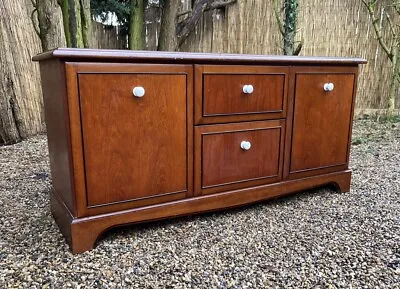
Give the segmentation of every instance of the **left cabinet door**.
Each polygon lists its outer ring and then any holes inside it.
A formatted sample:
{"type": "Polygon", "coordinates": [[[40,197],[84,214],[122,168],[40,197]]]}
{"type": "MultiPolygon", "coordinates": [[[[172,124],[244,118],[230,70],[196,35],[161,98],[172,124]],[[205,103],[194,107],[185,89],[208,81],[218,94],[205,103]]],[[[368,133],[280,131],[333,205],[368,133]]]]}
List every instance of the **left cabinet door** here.
{"type": "Polygon", "coordinates": [[[192,71],[190,66],[115,64],[72,64],[76,79],[79,115],[80,120],[86,205],[89,210],[106,206],[110,209],[116,210],[179,199],[190,196],[192,192],[192,155],[191,151],[192,145],[192,96],[191,91],[192,71]]]}

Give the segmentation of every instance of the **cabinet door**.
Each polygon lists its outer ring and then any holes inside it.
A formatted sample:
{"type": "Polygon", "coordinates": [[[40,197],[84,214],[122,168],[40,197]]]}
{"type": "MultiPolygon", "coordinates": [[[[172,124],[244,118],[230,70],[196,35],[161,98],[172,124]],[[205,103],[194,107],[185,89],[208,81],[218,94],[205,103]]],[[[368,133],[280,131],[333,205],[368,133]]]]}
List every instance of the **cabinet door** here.
{"type": "Polygon", "coordinates": [[[342,169],[347,166],[348,160],[349,139],[351,131],[353,96],[355,77],[355,73],[324,72],[316,73],[303,73],[299,72],[295,74],[295,93],[291,155],[290,170],[290,174],[302,174],[304,177],[307,173],[312,174],[318,173],[314,170],[320,170],[320,172],[326,172],[338,169],[342,169]]]}
{"type": "Polygon", "coordinates": [[[87,207],[91,208],[121,204],[114,209],[121,209],[123,204],[131,206],[136,202],[154,203],[182,198],[191,193],[190,181],[192,172],[190,151],[192,134],[190,128],[191,118],[188,114],[191,110],[188,89],[188,73],[191,68],[187,66],[161,66],[129,65],[113,66],[88,64],[78,69],[77,75],[81,121],[87,207]]]}

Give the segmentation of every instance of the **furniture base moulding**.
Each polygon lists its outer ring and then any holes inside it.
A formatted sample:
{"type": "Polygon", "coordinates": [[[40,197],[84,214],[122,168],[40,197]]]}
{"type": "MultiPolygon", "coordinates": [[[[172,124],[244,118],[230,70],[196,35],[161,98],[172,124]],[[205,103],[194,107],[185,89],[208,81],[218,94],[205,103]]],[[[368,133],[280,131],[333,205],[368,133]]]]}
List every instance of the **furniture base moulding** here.
{"type": "Polygon", "coordinates": [[[73,218],[72,215],[54,191],[51,192],[51,209],[57,223],[70,246],[73,253],[79,253],[93,249],[98,238],[107,230],[113,227],[144,222],[200,213],[235,207],[253,203],[325,185],[332,184],[341,192],[348,192],[350,188],[351,174],[350,170],[299,179],[270,184],[249,188],[196,197],[170,202],[138,208],[99,215],[79,218],[73,218]]]}

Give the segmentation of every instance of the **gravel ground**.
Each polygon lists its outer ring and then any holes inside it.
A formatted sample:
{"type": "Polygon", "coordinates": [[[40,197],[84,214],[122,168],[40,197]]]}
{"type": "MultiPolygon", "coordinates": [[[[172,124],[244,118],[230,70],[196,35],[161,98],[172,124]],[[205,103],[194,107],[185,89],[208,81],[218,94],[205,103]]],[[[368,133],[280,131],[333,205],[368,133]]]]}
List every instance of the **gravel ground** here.
{"type": "Polygon", "coordinates": [[[228,211],[127,227],[107,232],[94,250],[73,257],[50,214],[49,203],[50,180],[46,140],[45,136],[38,136],[13,146],[0,147],[0,288],[244,288],[400,288],[400,123],[381,123],[371,120],[359,120],[354,124],[351,166],[354,170],[351,193],[339,194],[328,188],[314,190],[255,205],[228,211]]]}

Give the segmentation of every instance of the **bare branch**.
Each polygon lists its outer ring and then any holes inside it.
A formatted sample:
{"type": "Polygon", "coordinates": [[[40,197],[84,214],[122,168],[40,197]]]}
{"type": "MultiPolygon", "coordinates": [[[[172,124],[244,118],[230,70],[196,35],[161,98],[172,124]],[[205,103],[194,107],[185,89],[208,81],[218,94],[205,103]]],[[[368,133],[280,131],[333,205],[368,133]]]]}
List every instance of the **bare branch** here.
{"type": "Polygon", "coordinates": [[[178,47],[180,47],[188,37],[195,28],[198,22],[206,11],[222,8],[234,4],[238,0],[226,0],[216,1],[210,2],[213,0],[197,0],[194,4],[194,6],[190,14],[191,15],[178,23],[176,30],[178,41],[178,47]]]}
{"type": "Polygon", "coordinates": [[[192,11],[190,8],[189,10],[185,10],[185,11],[178,12],[176,17],[178,18],[185,15],[192,13],[192,11]]]}
{"type": "Polygon", "coordinates": [[[393,37],[396,38],[396,33],[394,29],[394,25],[389,14],[386,11],[385,16],[386,14],[386,18],[389,24],[389,28],[393,37]]]}
{"type": "Polygon", "coordinates": [[[376,18],[375,13],[375,5],[377,1],[378,0],[374,0],[367,2],[366,0],[362,0],[362,1],[367,8],[368,11],[372,21],[373,28],[374,28],[377,39],[380,45],[387,55],[390,60],[393,61],[393,57],[392,48],[389,48],[389,47],[383,38],[382,32],[382,28],[379,24],[379,18],[376,18]]]}
{"type": "Polygon", "coordinates": [[[215,1],[208,4],[205,11],[207,11],[217,9],[223,8],[230,5],[235,3],[238,0],[228,0],[224,1],[215,1]]]}
{"type": "Polygon", "coordinates": [[[35,18],[34,20],[35,12],[37,13],[37,9],[36,8],[32,11],[31,16],[31,18],[30,16],[32,23],[33,27],[36,33],[40,38],[40,35],[41,37],[40,32],[39,28],[37,28],[35,18]]]}
{"type": "MultiPolygon", "coordinates": [[[[236,2],[238,0],[229,0],[225,1],[219,1],[209,2],[204,10],[204,12],[206,12],[212,10],[223,8],[236,2]]],[[[177,13],[177,18],[189,14],[190,14],[194,11],[191,9],[187,10],[185,10],[177,13]]],[[[178,21],[181,23],[185,20],[181,20],[183,21],[178,21]]]]}
{"type": "Polygon", "coordinates": [[[303,37],[295,49],[293,53],[293,55],[297,55],[296,56],[300,54],[302,48],[304,43],[304,40],[303,37]]]}
{"type": "Polygon", "coordinates": [[[279,30],[283,37],[284,33],[284,26],[280,18],[278,4],[278,0],[274,0],[274,14],[276,18],[278,25],[279,30]]]}
{"type": "Polygon", "coordinates": [[[35,0],[31,0],[31,2],[34,8],[37,9],[37,2],[35,0]]]}

